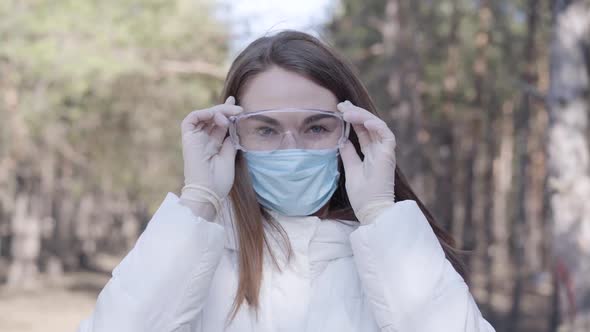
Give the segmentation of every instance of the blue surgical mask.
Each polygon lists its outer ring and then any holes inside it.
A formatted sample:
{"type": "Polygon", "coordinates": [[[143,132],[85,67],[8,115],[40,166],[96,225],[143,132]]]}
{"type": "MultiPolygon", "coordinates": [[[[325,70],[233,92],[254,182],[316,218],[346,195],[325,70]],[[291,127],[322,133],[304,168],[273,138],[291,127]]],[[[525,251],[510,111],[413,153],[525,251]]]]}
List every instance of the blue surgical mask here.
{"type": "Polygon", "coordinates": [[[287,149],[269,152],[265,151],[250,151],[244,152],[248,168],[259,203],[265,207],[287,216],[306,216],[314,213],[327,203],[336,190],[340,174],[338,170],[338,149],[317,150],[299,149],[287,149]]]}

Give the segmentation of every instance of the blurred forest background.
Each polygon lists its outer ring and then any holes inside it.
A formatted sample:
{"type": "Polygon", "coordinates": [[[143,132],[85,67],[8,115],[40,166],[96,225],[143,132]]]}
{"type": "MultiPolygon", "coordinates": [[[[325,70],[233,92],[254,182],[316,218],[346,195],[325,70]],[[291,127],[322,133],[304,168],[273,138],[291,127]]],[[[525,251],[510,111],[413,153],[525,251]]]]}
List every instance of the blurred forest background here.
{"type": "MultiPolygon", "coordinates": [[[[471,252],[465,255],[470,287],[483,313],[498,331],[590,331],[590,0],[334,0],[327,21],[309,31],[331,44],[355,65],[398,140],[398,163],[436,218],[454,235],[460,247],[471,252]]],[[[189,111],[218,103],[235,36],[223,16],[231,5],[210,0],[30,1],[0,0],[0,331],[55,331],[74,328],[89,312],[110,271],[132,245],[167,192],[178,192],[183,181],[179,123],[189,111]]]]}

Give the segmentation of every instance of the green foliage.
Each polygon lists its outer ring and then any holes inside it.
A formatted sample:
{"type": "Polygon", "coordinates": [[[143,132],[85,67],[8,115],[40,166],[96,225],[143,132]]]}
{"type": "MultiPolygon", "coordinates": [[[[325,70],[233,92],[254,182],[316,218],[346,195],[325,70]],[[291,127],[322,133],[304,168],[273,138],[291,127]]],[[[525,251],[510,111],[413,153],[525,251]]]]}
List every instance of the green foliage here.
{"type": "MultiPolygon", "coordinates": [[[[333,42],[357,67],[380,109],[395,112],[395,107],[403,96],[393,95],[386,89],[391,77],[413,65],[420,81],[410,88],[419,93],[425,111],[436,117],[446,100],[451,101],[456,110],[468,112],[482,106],[475,103],[478,75],[474,69],[478,58],[484,59],[487,68],[483,76],[483,90],[495,92],[487,98],[509,99],[520,93],[519,82],[527,60],[523,58],[527,26],[527,1],[488,1],[491,17],[489,27],[482,25],[481,10],[484,2],[464,0],[420,1],[397,1],[375,0],[365,1],[343,0],[338,14],[327,27],[333,42]],[[387,16],[387,3],[397,3],[399,25],[387,16]],[[390,41],[385,33],[387,24],[393,24],[398,39],[390,41]],[[450,93],[445,87],[445,79],[452,75],[456,77],[456,85],[450,93]],[[458,62],[450,70],[451,48],[456,48],[458,62]],[[482,31],[489,35],[484,47],[477,38],[482,31]],[[380,51],[387,42],[393,44],[392,52],[380,51]],[[457,30],[453,36],[454,25],[457,30]]],[[[539,23],[542,35],[548,35],[548,15],[544,10],[539,23]]]]}
{"type": "MultiPolygon", "coordinates": [[[[0,63],[3,73],[0,77],[0,86],[17,92],[16,117],[26,125],[26,139],[31,142],[29,154],[35,158],[54,153],[75,166],[69,190],[82,194],[91,190],[124,194],[154,205],[161,200],[165,191],[175,191],[182,183],[182,159],[180,147],[180,121],[190,111],[214,103],[223,81],[218,77],[191,72],[181,74],[166,69],[166,63],[172,61],[190,62],[199,61],[223,68],[227,52],[227,38],[225,27],[213,18],[214,4],[206,0],[161,0],[79,1],[71,0],[49,1],[15,1],[0,1],[0,63]]],[[[9,109],[0,101],[0,117],[8,116],[9,109]]],[[[1,144],[12,144],[7,138],[1,144]]],[[[35,173],[40,173],[40,169],[34,165],[35,173]]]]}

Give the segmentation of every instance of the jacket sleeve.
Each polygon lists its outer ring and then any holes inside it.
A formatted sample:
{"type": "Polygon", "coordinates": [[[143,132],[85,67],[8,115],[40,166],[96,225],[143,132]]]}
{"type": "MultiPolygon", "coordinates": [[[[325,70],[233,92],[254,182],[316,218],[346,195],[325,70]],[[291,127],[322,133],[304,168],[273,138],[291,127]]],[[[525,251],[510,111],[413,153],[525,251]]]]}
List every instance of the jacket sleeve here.
{"type": "Polygon", "coordinates": [[[224,241],[224,231],[221,225],[207,221],[194,215],[189,208],[179,204],[179,199],[174,193],[168,193],[165,199],[152,218],[132,249],[112,272],[112,277],[99,294],[94,311],[79,327],[79,332],[146,332],[153,331],[162,332],[183,331],[191,320],[198,316],[203,307],[207,294],[208,287],[223,253],[224,241]]]}
{"type": "Polygon", "coordinates": [[[431,332],[435,331],[454,332],[460,331],[471,332],[484,332],[494,331],[493,327],[483,318],[465,282],[445,257],[444,252],[426,218],[415,201],[406,200],[393,204],[380,213],[373,223],[361,226],[351,234],[350,238],[355,260],[365,295],[377,322],[382,331],[393,332],[431,332]]]}

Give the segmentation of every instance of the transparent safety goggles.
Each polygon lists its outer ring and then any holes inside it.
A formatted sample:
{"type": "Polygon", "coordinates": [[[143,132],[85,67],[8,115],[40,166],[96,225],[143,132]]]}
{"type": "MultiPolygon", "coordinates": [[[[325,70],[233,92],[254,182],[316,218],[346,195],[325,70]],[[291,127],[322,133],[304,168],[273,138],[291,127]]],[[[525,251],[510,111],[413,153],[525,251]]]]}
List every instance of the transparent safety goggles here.
{"type": "Polygon", "coordinates": [[[272,151],[286,149],[331,149],[340,147],[348,137],[350,129],[350,124],[344,121],[341,113],[321,110],[309,109],[287,108],[289,109],[274,109],[243,113],[230,117],[230,137],[236,149],[247,151],[272,151]]]}

